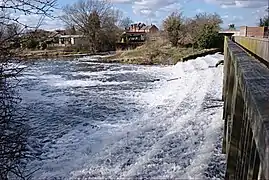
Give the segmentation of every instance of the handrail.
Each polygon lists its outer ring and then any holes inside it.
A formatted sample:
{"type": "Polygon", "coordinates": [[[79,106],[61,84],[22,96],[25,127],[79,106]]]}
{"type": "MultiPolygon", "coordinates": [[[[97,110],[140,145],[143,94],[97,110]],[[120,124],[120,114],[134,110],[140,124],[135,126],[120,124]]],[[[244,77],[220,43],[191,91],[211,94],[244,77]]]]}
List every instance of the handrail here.
{"type": "Polygon", "coordinates": [[[269,63],[269,39],[264,38],[248,37],[239,36],[235,36],[234,39],[235,42],[242,46],[246,49],[253,53],[257,56],[261,58],[268,63],[269,63]]]}

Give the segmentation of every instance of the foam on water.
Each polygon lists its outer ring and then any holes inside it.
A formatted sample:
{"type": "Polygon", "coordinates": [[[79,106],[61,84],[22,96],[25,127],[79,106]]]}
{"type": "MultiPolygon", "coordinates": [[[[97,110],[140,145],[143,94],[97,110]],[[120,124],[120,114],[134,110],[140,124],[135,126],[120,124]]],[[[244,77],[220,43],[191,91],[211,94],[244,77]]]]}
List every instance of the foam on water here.
{"type": "Polygon", "coordinates": [[[66,81],[60,81],[56,82],[58,81],[52,83],[51,85],[55,86],[64,87],[78,87],[93,86],[104,85],[102,86],[113,85],[120,85],[125,84],[129,84],[133,83],[128,81],[120,82],[114,82],[116,81],[108,82],[97,81],[83,80],[70,80],[66,81]]]}
{"type": "MultiPolygon", "coordinates": [[[[41,158],[30,163],[28,168],[37,167],[41,169],[33,174],[34,179],[49,179],[53,178],[76,179],[110,178],[114,179],[121,178],[143,178],[147,179],[168,178],[207,178],[208,169],[215,170],[220,173],[210,175],[210,179],[222,177],[224,157],[219,154],[215,149],[220,140],[222,123],[221,117],[222,113],[221,93],[222,81],[222,67],[212,68],[218,60],[223,59],[222,55],[216,54],[177,64],[173,66],[160,67],[137,66],[103,65],[110,69],[90,72],[84,71],[76,71],[56,74],[41,73],[37,77],[40,81],[38,88],[46,92],[45,95],[56,99],[57,95],[65,99],[54,105],[60,109],[73,104],[69,102],[79,103],[81,112],[85,108],[93,114],[97,111],[102,111],[102,108],[94,109],[94,104],[90,104],[85,100],[90,99],[92,103],[98,102],[107,112],[105,117],[101,121],[94,115],[85,117],[83,113],[74,112],[66,116],[79,122],[75,125],[60,126],[54,122],[46,128],[51,134],[44,136],[42,140],[43,144],[41,158]],[[216,156],[220,157],[219,162],[214,162],[212,168],[212,157],[216,156]],[[53,92],[57,90],[57,94],[53,94],[44,90],[50,87],[53,92]],[[115,79],[117,81],[101,81],[107,77],[115,79]],[[126,81],[124,78],[128,73],[132,80],[126,81]],[[78,75],[86,76],[86,78],[78,79],[78,75]],[[113,115],[118,108],[123,109],[113,115]],[[65,79],[71,74],[72,78],[65,79]],[[119,76],[125,80],[120,81],[119,76]],[[216,170],[214,167],[222,167],[216,170]],[[56,136],[52,134],[62,134],[56,136]]],[[[75,62],[77,66],[88,60],[84,58],[75,62]]],[[[41,120],[35,119],[33,124],[42,124],[41,120]]],[[[45,97],[39,97],[43,101],[45,97]]]]}

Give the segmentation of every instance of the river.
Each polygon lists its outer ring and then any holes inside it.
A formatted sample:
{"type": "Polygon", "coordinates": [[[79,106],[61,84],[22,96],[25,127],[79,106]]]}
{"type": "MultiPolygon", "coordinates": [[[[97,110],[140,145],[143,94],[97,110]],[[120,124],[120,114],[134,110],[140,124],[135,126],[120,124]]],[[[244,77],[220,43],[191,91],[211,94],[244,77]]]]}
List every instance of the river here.
{"type": "Polygon", "coordinates": [[[171,66],[143,66],[99,63],[96,57],[88,57],[60,60],[38,60],[31,63],[26,63],[27,67],[19,77],[21,86],[20,91],[28,122],[32,129],[32,133],[29,139],[29,146],[37,153],[38,158],[28,163],[28,169],[37,170],[33,175],[32,179],[91,179],[95,178],[120,179],[152,179],[197,178],[201,179],[224,178],[225,157],[221,154],[222,120],[222,110],[223,104],[221,100],[222,80],[222,66],[215,68],[214,66],[218,60],[223,59],[223,55],[215,54],[171,66]]]}

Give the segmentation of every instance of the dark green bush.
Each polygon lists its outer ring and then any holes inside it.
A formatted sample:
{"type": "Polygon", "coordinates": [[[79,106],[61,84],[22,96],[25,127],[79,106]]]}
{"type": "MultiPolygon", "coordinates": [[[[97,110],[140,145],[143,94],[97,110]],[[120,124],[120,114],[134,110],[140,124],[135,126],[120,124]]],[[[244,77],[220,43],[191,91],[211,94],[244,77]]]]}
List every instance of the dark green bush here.
{"type": "Polygon", "coordinates": [[[44,41],[41,45],[41,49],[43,50],[47,49],[47,43],[45,42],[44,41]]]}
{"type": "Polygon", "coordinates": [[[38,47],[39,43],[38,41],[34,39],[31,39],[26,42],[26,47],[29,49],[36,49],[38,47]]]}
{"type": "Polygon", "coordinates": [[[205,24],[201,29],[199,34],[198,32],[197,42],[198,48],[205,49],[216,48],[220,48],[222,47],[224,42],[223,41],[223,36],[221,35],[219,35],[218,30],[215,26],[216,25],[210,24],[205,24]]]}

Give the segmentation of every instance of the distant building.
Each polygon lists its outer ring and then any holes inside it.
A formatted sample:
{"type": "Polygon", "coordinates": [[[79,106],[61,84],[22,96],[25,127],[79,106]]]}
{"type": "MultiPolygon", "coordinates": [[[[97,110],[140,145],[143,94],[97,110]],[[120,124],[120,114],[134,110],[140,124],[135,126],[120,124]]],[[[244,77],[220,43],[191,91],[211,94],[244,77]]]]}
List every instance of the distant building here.
{"type": "Polygon", "coordinates": [[[133,24],[128,28],[126,29],[126,33],[138,32],[145,33],[155,33],[159,31],[159,28],[158,30],[157,26],[150,24],[152,25],[147,25],[143,23],[136,23],[138,24],[133,24]]]}
{"type": "Polygon", "coordinates": [[[58,30],[53,31],[56,32],[58,34],[62,35],[66,35],[69,34],[65,31],[67,30],[56,29],[58,30]]]}
{"type": "Polygon", "coordinates": [[[59,37],[59,46],[80,46],[87,45],[88,43],[88,42],[85,36],[81,35],[62,35],[60,36],[59,37]]]}
{"type": "Polygon", "coordinates": [[[240,36],[251,37],[267,38],[269,34],[269,32],[268,27],[253,27],[243,26],[241,27],[240,28],[240,36]]]}
{"type": "Polygon", "coordinates": [[[264,38],[268,38],[269,34],[269,30],[268,27],[254,27],[242,26],[241,25],[240,30],[223,30],[218,32],[221,34],[222,34],[230,36],[240,36],[251,37],[264,38]]]}
{"type": "Polygon", "coordinates": [[[151,39],[154,40],[154,34],[155,34],[160,31],[159,30],[156,25],[147,25],[143,23],[134,23],[136,24],[132,24],[127,28],[126,28],[124,33],[121,36],[120,42],[117,43],[117,49],[120,50],[127,49],[131,48],[132,49],[143,44],[144,44],[147,39],[151,39]]]}

